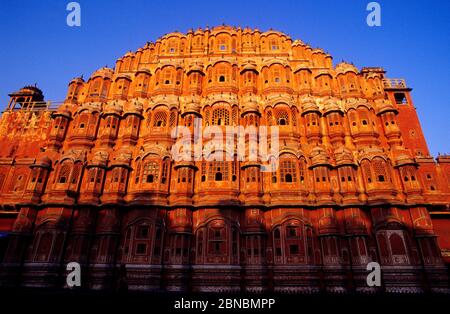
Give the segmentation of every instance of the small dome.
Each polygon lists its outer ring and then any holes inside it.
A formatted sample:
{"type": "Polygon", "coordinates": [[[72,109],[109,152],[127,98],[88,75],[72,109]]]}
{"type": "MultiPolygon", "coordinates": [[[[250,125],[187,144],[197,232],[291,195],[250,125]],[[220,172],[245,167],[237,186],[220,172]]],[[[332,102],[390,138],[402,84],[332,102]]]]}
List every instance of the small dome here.
{"type": "Polygon", "coordinates": [[[31,167],[35,166],[38,167],[42,167],[47,168],[51,167],[52,163],[51,159],[47,156],[42,156],[40,159],[35,162],[35,164],[31,165],[31,167]]]}
{"type": "Polygon", "coordinates": [[[396,167],[401,166],[408,165],[410,164],[415,165],[416,163],[411,153],[411,151],[404,149],[399,150],[401,151],[397,151],[394,153],[395,155],[394,159],[396,167]]]}
{"type": "Polygon", "coordinates": [[[190,113],[193,113],[197,115],[200,115],[201,107],[200,103],[194,99],[190,99],[186,104],[184,108],[183,115],[190,113]]]}
{"type": "Polygon", "coordinates": [[[319,112],[320,114],[320,110],[313,97],[305,97],[302,101],[303,106],[302,107],[303,111],[302,114],[305,114],[309,112],[319,112]]]}
{"type": "Polygon", "coordinates": [[[293,41],[292,45],[293,47],[296,46],[305,46],[304,42],[298,39],[297,39],[293,41]]]}
{"type": "Polygon", "coordinates": [[[85,82],[83,78],[84,77],[75,77],[77,78],[73,78],[70,82],[69,85],[75,83],[83,83],[85,82]]]}
{"type": "Polygon", "coordinates": [[[247,62],[242,68],[241,73],[243,73],[245,71],[251,71],[258,72],[257,67],[257,65],[255,63],[251,62],[247,62]]]}
{"type": "Polygon", "coordinates": [[[383,101],[376,101],[377,109],[377,114],[381,114],[385,112],[393,111],[394,112],[398,112],[398,111],[391,102],[386,100],[381,100],[383,101]]]}
{"type": "Polygon", "coordinates": [[[312,166],[327,165],[329,164],[329,159],[328,155],[324,149],[324,148],[320,146],[317,146],[313,148],[310,155],[311,155],[311,160],[312,166]]]}
{"type": "Polygon", "coordinates": [[[31,96],[33,102],[39,102],[44,100],[44,96],[42,91],[35,85],[27,85],[22,88],[18,91],[9,94],[10,97],[24,96],[29,97],[31,96]]]}
{"type": "Polygon", "coordinates": [[[104,108],[104,114],[115,114],[119,115],[122,113],[123,109],[123,101],[115,100],[107,102],[104,108]]]}
{"type": "Polygon", "coordinates": [[[93,158],[92,156],[92,160],[91,165],[102,166],[106,166],[106,165],[108,161],[108,153],[105,151],[97,151],[96,153],[95,151],[93,158]]]}
{"type": "Polygon", "coordinates": [[[196,63],[191,65],[190,65],[188,70],[187,73],[188,74],[192,72],[199,72],[203,74],[204,74],[203,68],[202,65],[196,63]]]}
{"type": "Polygon", "coordinates": [[[326,100],[325,99],[324,106],[324,113],[337,112],[335,111],[342,112],[342,110],[334,99],[330,98],[326,100]]]}
{"type": "Polygon", "coordinates": [[[335,66],[336,75],[337,74],[344,74],[348,72],[353,72],[356,74],[360,73],[359,72],[357,68],[352,64],[344,62],[342,62],[335,66]]]}
{"type": "Polygon", "coordinates": [[[336,160],[336,164],[339,165],[352,165],[354,164],[353,155],[350,149],[344,146],[339,146],[334,152],[336,160]]]}
{"type": "Polygon", "coordinates": [[[113,74],[114,73],[112,69],[107,67],[103,67],[99,69],[92,74],[91,78],[98,77],[98,76],[103,77],[111,78],[113,74]]]}

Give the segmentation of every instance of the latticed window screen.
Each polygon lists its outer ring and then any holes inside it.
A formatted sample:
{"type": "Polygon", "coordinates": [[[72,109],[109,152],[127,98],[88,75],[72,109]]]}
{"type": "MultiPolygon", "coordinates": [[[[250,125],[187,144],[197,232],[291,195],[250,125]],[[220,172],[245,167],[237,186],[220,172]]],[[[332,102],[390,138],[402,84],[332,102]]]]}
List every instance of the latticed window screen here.
{"type": "Polygon", "coordinates": [[[74,167],[72,174],[71,181],[72,184],[74,184],[78,183],[81,172],[81,164],[77,163],[79,164],[75,164],[74,167]]]}
{"type": "Polygon", "coordinates": [[[271,40],[270,42],[271,50],[277,50],[279,49],[278,42],[277,40],[271,40]]]}
{"type": "Polygon", "coordinates": [[[232,164],[232,181],[236,181],[237,177],[237,169],[238,163],[237,161],[233,161],[232,164]]]}
{"type": "Polygon", "coordinates": [[[215,255],[227,254],[226,253],[225,247],[226,241],[225,243],[226,239],[225,228],[211,227],[209,228],[208,229],[208,254],[215,255]]]}
{"type": "Polygon", "coordinates": [[[202,182],[206,181],[206,163],[204,160],[202,163],[202,175],[201,180],[202,182]]]}
{"type": "Polygon", "coordinates": [[[176,71],[176,83],[177,85],[181,84],[182,77],[183,73],[181,69],[178,69],[177,73],[176,71]]]}
{"type": "Polygon", "coordinates": [[[60,173],[59,174],[58,183],[64,183],[68,182],[68,180],[70,172],[70,166],[67,164],[63,164],[61,167],[60,173]]]}
{"type": "Polygon", "coordinates": [[[281,81],[280,76],[280,71],[277,69],[273,69],[272,74],[273,80],[275,83],[279,83],[281,81]]]}
{"type": "Polygon", "coordinates": [[[227,50],[228,43],[226,39],[224,38],[220,38],[220,40],[219,38],[217,42],[218,44],[218,49],[219,51],[223,51],[227,50]]]}
{"type": "Polygon", "coordinates": [[[205,119],[205,124],[208,124],[210,120],[210,109],[208,108],[206,108],[204,113],[205,119]]]}
{"type": "Polygon", "coordinates": [[[217,70],[217,80],[220,82],[224,82],[228,81],[228,71],[226,67],[219,67],[217,70]]]}
{"type": "Polygon", "coordinates": [[[230,117],[229,110],[225,108],[221,107],[219,108],[214,109],[212,116],[212,124],[215,125],[230,125],[230,117]]]}
{"type": "Polygon", "coordinates": [[[166,160],[163,164],[162,168],[161,181],[164,185],[167,181],[168,171],[168,163],[166,160]]]}
{"type": "Polygon", "coordinates": [[[237,78],[237,67],[235,66],[234,65],[231,71],[232,77],[232,81],[235,82],[237,78]]]}
{"type": "Polygon", "coordinates": [[[139,181],[140,176],[141,172],[141,162],[140,159],[137,163],[135,175],[135,183],[137,184],[139,181]]]}
{"type": "Polygon", "coordinates": [[[272,124],[272,116],[273,118],[272,113],[272,112],[270,109],[267,113],[267,125],[271,126],[272,124]]]}
{"type": "Polygon", "coordinates": [[[209,164],[208,175],[208,180],[211,181],[227,181],[229,177],[229,166],[227,161],[214,161],[209,164]]]}
{"type": "Polygon", "coordinates": [[[287,69],[286,74],[286,82],[289,83],[290,81],[290,73],[287,69]]]}
{"type": "Polygon", "coordinates": [[[95,96],[99,94],[100,84],[100,80],[94,80],[92,87],[91,86],[90,96],[95,96]]]}
{"type": "Polygon", "coordinates": [[[148,112],[146,120],[147,120],[146,122],[146,126],[147,128],[151,126],[151,112],[148,112]]]}
{"type": "Polygon", "coordinates": [[[305,183],[306,177],[306,163],[304,159],[302,157],[299,162],[299,179],[300,183],[305,183]]]}
{"type": "Polygon", "coordinates": [[[276,110],[276,117],[277,125],[289,125],[289,115],[287,111],[283,109],[278,109],[280,110],[276,110]]]}
{"type": "Polygon", "coordinates": [[[292,124],[293,126],[297,126],[297,111],[294,107],[292,110],[292,124]]]}
{"type": "Polygon", "coordinates": [[[182,167],[184,168],[179,168],[178,171],[178,183],[183,183],[187,181],[187,178],[188,172],[186,167],[182,167]]]}
{"type": "Polygon", "coordinates": [[[268,84],[268,71],[267,70],[263,72],[264,82],[266,84],[268,84]]]}
{"type": "Polygon", "coordinates": [[[297,173],[296,168],[295,161],[291,160],[281,160],[280,163],[280,181],[285,183],[289,183],[294,182],[297,180],[297,173]]]}
{"type": "Polygon", "coordinates": [[[170,115],[169,121],[169,125],[170,127],[174,127],[176,123],[176,112],[172,111],[170,115]]]}
{"type": "Polygon", "coordinates": [[[115,167],[113,170],[112,175],[112,183],[118,183],[119,181],[120,173],[121,169],[119,167],[115,167]]]}
{"type": "Polygon", "coordinates": [[[172,41],[174,40],[170,41],[168,49],[169,54],[170,53],[175,53],[177,50],[177,45],[176,41],[172,41]]]}
{"type": "Polygon", "coordinates": [[[234,125],[238,125],[239,123],[238,111],[238,107],[237,106],[233,106],[232,111],[232,122],[234,125]]]}
{"type": "Polygon", "coordinates": [[[91,168],[88,173],[88,182],[92,183],[95,182],[96,169],[95,168],[91,168]]]}
{"type": "Polygon", "coordinates": [[[260,181],[259,178],[259,169],[255,167],[249,167],[251,168],[247,168],[246,173],[247,171],[247,176],[246,181],[249,182],[255,182],[260,181]]]}
{"type": "Polygon", "coordinates": [[[155,161],[149,161],[144,164],[142,182],[150,183],[155,182],[158,180],[159,172],[159,163],[155,161]]]}
{"type": "Polygon", "coordinates": [[[167,113],[164,111],[157,111],[154,115],[153,122],[153,126],[156,127],[165,127],[167,122],[167,113]]]}
{"type": "Polygon", "coordinates": [[[373,182],[372,181],[372,173],[371,168],[368,161],[363,161],[363,163],[361,163],[361,168],[362,166],[363,171],[365,174],[369,183],[373,182]]]}
{"type": "Polygon", "coordinates": [[[385,161],[377,158],[373,160],[373,167],[375,174],[376,177],[378,181],[383,182],[387,180],[388,178],[386,169],[386,165],[385,161]]]}
{"type": "Polygon", "coordinates": [[[173,75],[172,70],[170,68],[166,68],[163,73],[163,83],[166,84],[170,84],[172,83],[172,79],[173,75]]]}
{"type": "Polygon", "coordinates": [[[250,114],[249,119],[248,125],[249,124],[250,125],[254,125],[254,118],[253,114],[250,114]]]}
{"type": "Polygon", "coordinates": [[[193,122],[193,118],[192,115],[188,115],[185,119],[184,122],[185,120],[185,126],[189,127],[191,126],[193,122]]]}

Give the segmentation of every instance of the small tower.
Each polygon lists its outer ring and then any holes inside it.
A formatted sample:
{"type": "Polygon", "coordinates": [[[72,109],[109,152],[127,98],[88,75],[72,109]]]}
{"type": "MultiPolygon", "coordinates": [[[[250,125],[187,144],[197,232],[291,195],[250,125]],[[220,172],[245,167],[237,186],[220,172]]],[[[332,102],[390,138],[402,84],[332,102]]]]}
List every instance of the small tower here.
{"type": "Polygon", "coordinates": [[[398,123],[403,136],[403,142],[405,147],[412,150],[414,156],[423,156],[428,157],[430,156],[427,144],[420,124],[419,119],[410,94],[412,89],[407,86],[404,79],[384,79],[383,82],[385,91],[389,100],[398,108],[398,123]]]}
{"type": "Polygon", "coordinates": [[[34,110],[44,109],[47,107],[44,101],[44,96],[41,90],[35,86],[26,86],[20,89],[19,91],[9,94],[10,100],[8,106],[8,110],[21,110],[19,109],[34,110]]]}

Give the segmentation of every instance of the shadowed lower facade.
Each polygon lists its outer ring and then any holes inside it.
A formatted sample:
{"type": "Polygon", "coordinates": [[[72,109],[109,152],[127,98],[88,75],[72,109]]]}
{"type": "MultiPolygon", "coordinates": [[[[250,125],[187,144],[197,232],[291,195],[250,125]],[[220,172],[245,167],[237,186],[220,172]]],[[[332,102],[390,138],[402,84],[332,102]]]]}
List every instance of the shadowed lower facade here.
{"type": "Polygon", "coordinates": [[[11,99],[0,120],[0,209],[0,284],[4,286],[46,287],[65,287],[67,262],[79,262],[82,269],[82,286],[91,289],[114,289],[123,284],[134,290],[294,292],[344,291],[443,292],[449,289],[448,268],[450,261],[450,156],[430,156],[410,94],[411,90],[402,79],[388,79],[380,66],[359,69],[344,61],[334,66],[330,55],[278,32],[221,26],[182,33],[171,33],[118,59],[114,69],[100,68],[87,80],[76,78],[69,83],[66,100],[58,105],[45,101],[42,93],[36,86],[27,86],[10,95],[11,99]],[[278,167],[271,172],[262,172],[263,160],[241,160],[234,152],[224,150],[227,160],[173,160],[172,148],[181,135],[173,130],[180,125],[191,131],[190,142],[195,142],[196,119],[203,120],[200,129],[213,126],[225,131],[227,127],[276,127],[279,131],[278,167]],[[382,268],[382,287],[369,287],[366,283],[367,263],[377,261],[382,268]]]}

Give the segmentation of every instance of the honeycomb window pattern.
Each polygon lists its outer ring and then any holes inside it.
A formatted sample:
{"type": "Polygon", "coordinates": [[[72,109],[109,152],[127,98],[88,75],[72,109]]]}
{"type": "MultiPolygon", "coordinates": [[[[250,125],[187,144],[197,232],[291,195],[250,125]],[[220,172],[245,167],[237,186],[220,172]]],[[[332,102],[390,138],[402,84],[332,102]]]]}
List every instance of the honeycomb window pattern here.
{"type": "Polygon", "coordinates": [[[152,183],[157,181],[158,180],[159,172],[159,163],[155,161],[149,161],[144,164],[143,171],[143,178],[142,176],[143,183],[152,183]]]}
{"type": "Polygon", "coordinates": [[[283,183],[292,183],[296,182],[297,178],[297,171],[295,163],[293,160],[281,160],[280,163],[280,181],[283,183]]]}
{"type": "Polygon", "coordinates": [[[221,107],[220,108],[216,108],[213,110],[212,119],[212,125],[216,125],[225,126],[230,125],[230,114],[228,109],[221,107]]]}

